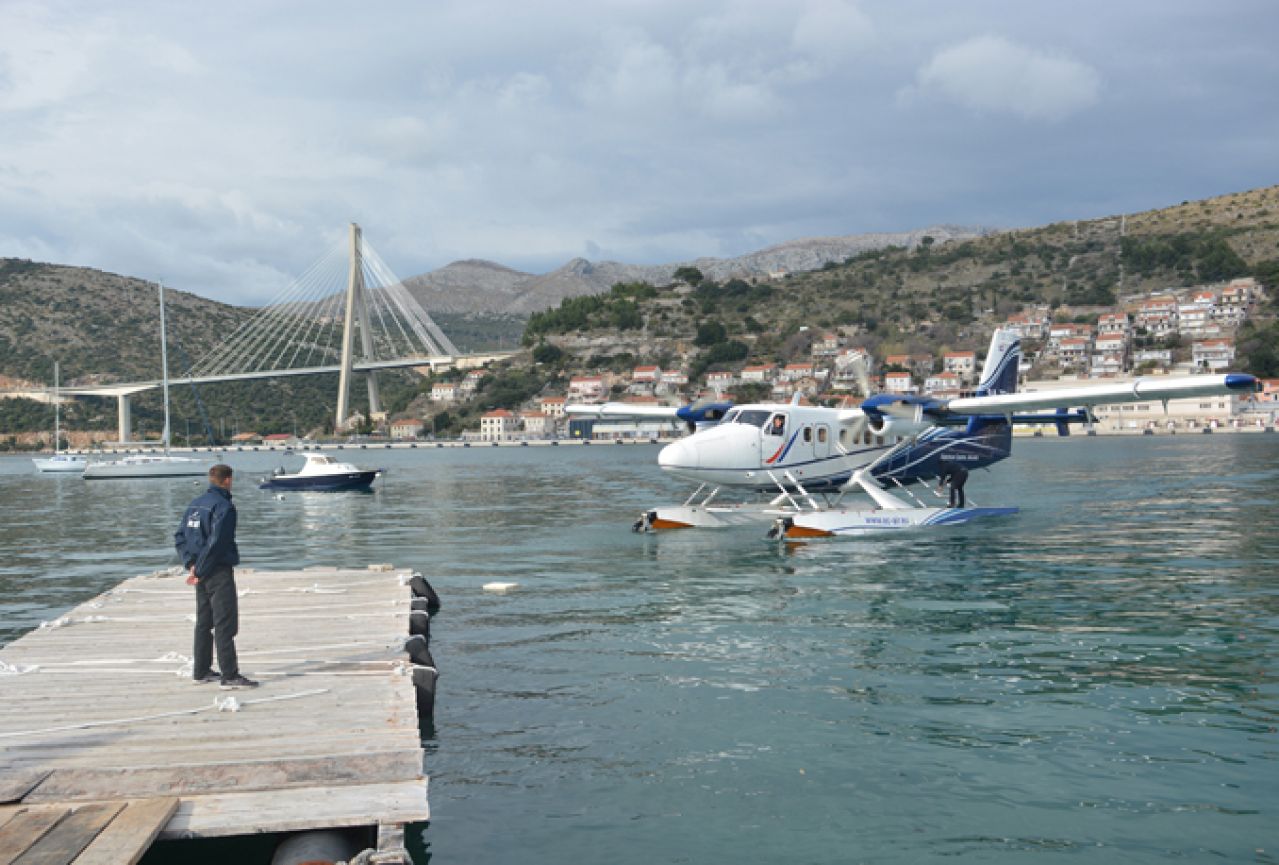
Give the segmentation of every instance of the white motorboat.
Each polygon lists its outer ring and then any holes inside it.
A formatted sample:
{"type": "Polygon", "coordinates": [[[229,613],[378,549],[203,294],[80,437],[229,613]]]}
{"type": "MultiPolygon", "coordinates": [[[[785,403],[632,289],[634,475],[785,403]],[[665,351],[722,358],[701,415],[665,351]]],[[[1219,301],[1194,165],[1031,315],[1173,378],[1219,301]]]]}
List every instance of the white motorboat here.
{"type": "Polygon", "coordinates": [[[92,462],[85,467],[83,477],[87,479],[159,478],[205,476],[214,463],[209,460],[170,455],[170,422],[164,296],[163,286],[158,284],[160,307],[160,324],[162,359],[162,380],[164,415],[164,424],[162,436],[164,454],[137,454],[127,456],[119,460],[92,462]]]}
{"type": "Polygon", "coordinates": [[[289,474],[279,470],[271,476],[263,479],[260,489],[326,491],[367,490],[382,470],[378,469],[365,469],[337,460],[331,456],[320,453],[303,453],[306,463],[298,472],[289,474]]]}
{"type": "Polygon", "coordinates": [[[86,457],[60,453],[60,393],[59,364],[55,360],[54,389],[53,399],[55,411],[54,452],[53,457],[33,458],[33,463],[38,471],[44,473],[75,473],[82,472],[88,463],[86,457]]]}

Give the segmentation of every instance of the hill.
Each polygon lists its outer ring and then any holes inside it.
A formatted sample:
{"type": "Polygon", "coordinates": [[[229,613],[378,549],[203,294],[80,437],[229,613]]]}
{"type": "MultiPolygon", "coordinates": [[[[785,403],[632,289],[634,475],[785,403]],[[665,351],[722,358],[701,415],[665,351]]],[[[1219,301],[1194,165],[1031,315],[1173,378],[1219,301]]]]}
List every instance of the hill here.
{"type": "Polygon", "coordinates": [[[476,260],[460,261],[404,281],[417,300],[430,312],[513,315],[521,317],[550,308],[567,298],[607,292],[613,284],[634,282],[669,283],[680,268],[695,267],[711,279],[765,279],[777,273],[814,270],[868,250],[897,246],[912,248],[929,236],[937,242],[979,237],[988,231],[951,226],[939,226],[907,232],[862,234],[794,240],[733,258],[705,258],[660,265],[634,265],[612,261],[592,262],[578,257],[547,274],[533,276],[492,262],[476,260]]]}
{"type": "Polygon", "coordinates": [[[858,343],[880,354],[983,349],[992,328],[1023,307],[1044,306],[1060,317],[1094,317],[1097,310],[1160,290],[1222,281],[1251,274],[1273,290],[1279,283],[1279,187],[1271,187],[1129,215],[1120,215],[942,242],[924,236],[914,248],[895,246],[863,252],[809,273],[793,273],[781,278],[715,280],[703,273],[688,286],[622,284],[606,296],[565,300],[559,308],[531,316],[525,340],[530,346],[549,338],[581,369],[634,362],[685,365],[695,372],[731,362],[784,363],[802,358],[811,338],[802,333],[840,328],[857,332],[858,343]],[[708,326],[723,336],[706,344],[708,326]]]}

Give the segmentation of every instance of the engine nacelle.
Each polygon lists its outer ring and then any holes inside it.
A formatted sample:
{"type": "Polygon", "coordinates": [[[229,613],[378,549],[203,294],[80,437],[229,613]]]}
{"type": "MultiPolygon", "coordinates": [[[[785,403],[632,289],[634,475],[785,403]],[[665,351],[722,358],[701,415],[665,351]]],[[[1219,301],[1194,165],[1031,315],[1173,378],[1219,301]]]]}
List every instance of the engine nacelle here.
{"type": "Polygon", "coordinates": [[[891,437],[914,438],[934,426],[933,422],[925,417],[922,405],[916,404],[899,403],[880,408],[877,412],[867,412],[868,427],[873,434],[887,438],[891,437]]]}

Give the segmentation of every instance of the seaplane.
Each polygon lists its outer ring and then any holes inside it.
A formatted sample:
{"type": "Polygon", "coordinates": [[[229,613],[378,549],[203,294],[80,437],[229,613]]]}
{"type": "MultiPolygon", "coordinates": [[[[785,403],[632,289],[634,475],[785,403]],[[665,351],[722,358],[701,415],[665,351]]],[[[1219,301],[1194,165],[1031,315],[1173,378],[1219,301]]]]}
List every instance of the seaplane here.
{"type": "Polygon", "coordinates": [[[629,405],[617,402],[566,406],[565,412],[579,417],[681,419],[691,433],[661,449],[657,461],[662,470],[699,485],[682,504],[648,509],[634,524],[635,531],[771,524],[770,537],[814,538],[952,525],[1018,513],[1015,507],[936,507],[924,502],[910,490],[913,484],[931,484],[957,465],[969,470],[990,466],[1010,456],[1014,425],[1052,425],[1059,435],[1068,435],[1070,424],[1094,423],[1093,407],[1100,405],[1173,399],[1256,391],[1258,379],[1245,373],[1142,377],[1129,382],[1091,384],[1039,392],[1017,392],[1021,345],[1017,330],[1001,328],[994,332],[974,395],[947,399],[924,395],[882,393],[867,396],[860,404],[843,408],[800,404],[798,395],[789,403],[734,404],[730,402],[705,402],[675,407],[629,405]],[[729,501],[724,492],[772,496],[751,501],[729,501]],[[859,494],[866,496],[848,503],[845,497],[859,494]]]}

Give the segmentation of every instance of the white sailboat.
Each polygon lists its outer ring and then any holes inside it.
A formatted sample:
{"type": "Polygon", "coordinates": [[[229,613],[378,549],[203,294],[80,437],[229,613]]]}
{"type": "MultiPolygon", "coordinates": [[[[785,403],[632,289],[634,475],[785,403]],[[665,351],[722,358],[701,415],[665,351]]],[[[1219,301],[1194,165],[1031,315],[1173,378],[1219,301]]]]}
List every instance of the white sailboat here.
{"type": "Polygon", "coordinates": [[[55,424],[54,447],[54,453],[53,457],[33,458],[33,463],[38,471],[44,473],[75,473],[82,472],[86,467],[87,461],[86,457],[60,453],[60,395],[59,364],[55,360],[54,390],[55,424]]]}
{"type": "Polygon", "coordinates": [[[162,382],[164,413],[164,426],[162,436],[164,455],[139,454],[127,456],[119,460],[89,463],[84,470],[83,478],[93,479],[155,478],[205,476],[213,464],[210,460],[170,455],[170,429],[166,329],[163,285],[158,285],[160,305],[160,321],[162,360],[162,382]]]}

